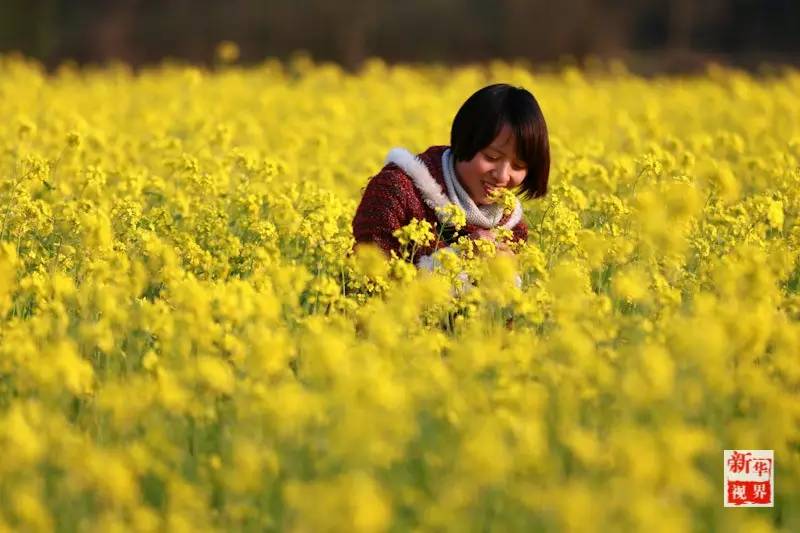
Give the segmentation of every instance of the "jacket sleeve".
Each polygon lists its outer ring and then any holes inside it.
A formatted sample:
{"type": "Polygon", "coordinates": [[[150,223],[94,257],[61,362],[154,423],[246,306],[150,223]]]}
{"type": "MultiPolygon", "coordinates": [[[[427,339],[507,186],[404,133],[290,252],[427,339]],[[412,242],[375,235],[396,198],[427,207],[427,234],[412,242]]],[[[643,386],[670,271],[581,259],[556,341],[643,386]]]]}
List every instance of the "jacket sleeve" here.
{"type": "Polygon", "coordinates": [[[528,236],[528,227],[524,219],[521,219],[516,225],[512,227],[512,231],[514,240],[523,243],[527,242],[528,236]]]}
{"type": "Polygon", "coordinates": [[[355,214],[352,224],[353,235],[357,243],[373,243],[380,247],[388,256],[393,249],[399,256],[400,248],[400,243],[391,233],[405,224],[407,208],[405,198],[405,191],[401,182],[392,171],[385,169],[378,174],[372,177],[365,188],[363,196],[355,214]]]}

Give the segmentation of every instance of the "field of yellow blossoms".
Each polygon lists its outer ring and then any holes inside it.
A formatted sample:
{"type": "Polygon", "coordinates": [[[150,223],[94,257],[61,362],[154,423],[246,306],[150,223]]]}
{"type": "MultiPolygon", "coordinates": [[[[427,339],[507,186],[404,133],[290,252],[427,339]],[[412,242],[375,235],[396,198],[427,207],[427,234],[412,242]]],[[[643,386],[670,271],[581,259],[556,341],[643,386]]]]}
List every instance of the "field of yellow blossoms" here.
{"type": "MultiPolygon", "coordinates": [[[[301,55],[246,68],[221,64],[209,69],[169,63],[135,72],[124,64],[79,69],[68,64],[47,75],[39,64],[8,54],[0,64],[0,531],[394,531],[800,531],[800,97],[800,71],[785,70],[758,76],[711,66],[703,76],[643,79],[616,65],[585,71],[567,67],[542,73],[521,64],[497,62],[472,67],[390,66],[372,59],[356,76],[301,55]],[[417,152],[449,141],[449,126],[458,107],[475,89],[499,81],[525,86],[535,94],[549,123],[553,160],[549,194],[523,203],[531,237],[513,258],[484,249],[431,275],[367,249],[351,255],[351,220],[363,188],[395,145],[417,152]],[[723,449],[775,450],[775,508],[723,509],[723,449]],[[458,286],[461,270],[477,281],[471,291],[458,286]]],[[[402,236],[412,245],[421,233],[412,227],[402,236]]]]}

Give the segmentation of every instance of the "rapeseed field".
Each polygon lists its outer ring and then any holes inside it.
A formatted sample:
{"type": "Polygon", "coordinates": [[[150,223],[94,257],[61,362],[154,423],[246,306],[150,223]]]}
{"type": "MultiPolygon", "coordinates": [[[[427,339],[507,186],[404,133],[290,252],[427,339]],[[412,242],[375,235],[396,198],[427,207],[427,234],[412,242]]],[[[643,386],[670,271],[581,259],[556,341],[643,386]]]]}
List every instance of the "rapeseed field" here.
{"type": "MultiPolygon", "coordinates": [[[[66,64],[48,75],[38,63],[8,54],[0,64],[0,531],[291,531],[295,532],[464,531],[800,531],[800,156],[800,72],[789,70],[758,76],[711,65],[704,75],[644,79],[615,64],[603,69],[538,71],[523,64],[502,62],[470,66],[390,66],[373,59],[356,75],[303,56],[246,67],[222,63],[211,69],[168,63],[135,72],[124,64],[79,68],[66,64]],[[458,107],[475,90],[494,81],[522,85],[536,95],[549,125],[553,164],[547,196],[523,202],[531,237],[512,257],[467,245],[433,274],[367,249],[352,254],[351,220],[363,188],[395,145],[417,152],[449,141],[449,126],[458,107]],[[775,508],[723,509],[722,451],[735,448],[772,449],[775,454],[775,508]]],[[[427,227],[415,223],[398,233],[410,249],[429,238],[427,227]]]]}

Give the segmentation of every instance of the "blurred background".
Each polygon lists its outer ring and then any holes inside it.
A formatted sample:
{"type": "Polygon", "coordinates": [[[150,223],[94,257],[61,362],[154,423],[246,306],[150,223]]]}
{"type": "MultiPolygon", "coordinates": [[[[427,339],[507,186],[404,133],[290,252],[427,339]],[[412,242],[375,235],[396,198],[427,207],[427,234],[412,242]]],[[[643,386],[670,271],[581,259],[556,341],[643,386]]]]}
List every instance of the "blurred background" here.
{"type": "Polygon", "coordinates": [[[460,63],[498,58],[527,60],[535,64],[583,63],[589,58],[619,58],[638,73],[697,70],[709,61],[750,69],[766,64],[800,64],[800,0],[493,0],[30,0],[0,0],[0,53],[14,50],[38,59],[51,69],[69,58],[81,64],[121,60],[137,66],[156,63],[168,58],[203,64],[213,63],[216,44],[226,39],[238,43],[241,63],[256,63],[269,56],[285,59],[298,50],[308,52],[315,61],[334,61],[349,69],[357,69],[368,57],[380,57],[389,62],[431,62],[460,63]]]}

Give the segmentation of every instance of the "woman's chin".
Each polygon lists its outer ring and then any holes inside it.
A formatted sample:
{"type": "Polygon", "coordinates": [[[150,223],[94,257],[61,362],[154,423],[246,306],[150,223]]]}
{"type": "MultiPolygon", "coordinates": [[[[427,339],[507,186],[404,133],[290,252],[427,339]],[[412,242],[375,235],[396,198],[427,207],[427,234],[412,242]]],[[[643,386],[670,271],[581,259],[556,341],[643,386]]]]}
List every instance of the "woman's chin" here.
{"type": "Polygon", "coordinates": [[[489,194],[484,193],[481,199],[482,204],[484,205],[488,205],[496,203],[497,200],[488,195],[489,194]]]}
{"type": "Polygon", "coordinates": [[[477,194],[471,194],[470,196],[476,205],[481,205],[483,206],[492,204],[493,200],[489,196],[483,189],[477,194]]]}

